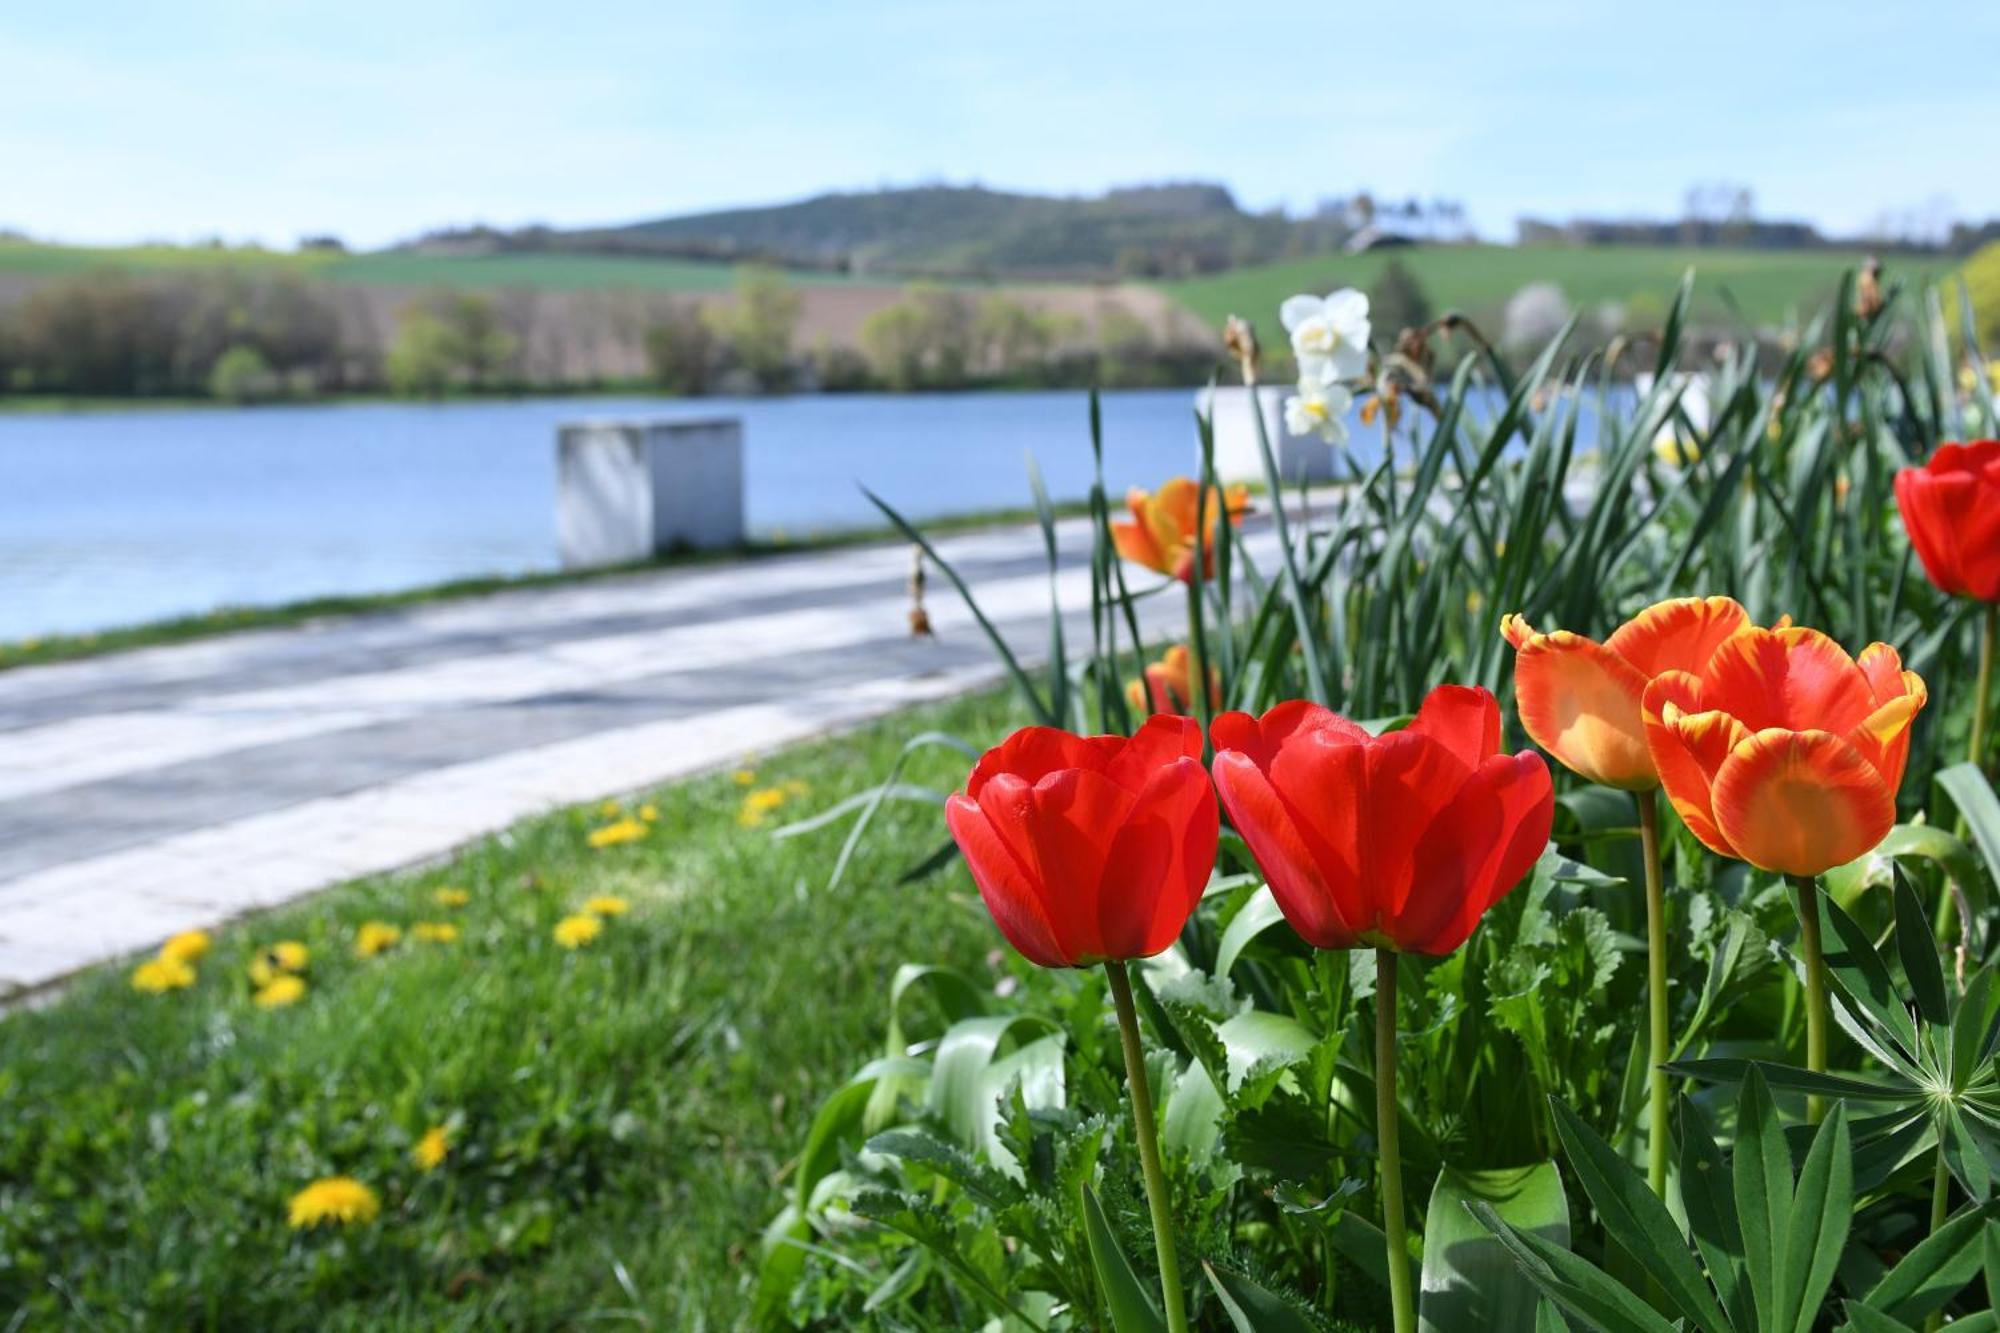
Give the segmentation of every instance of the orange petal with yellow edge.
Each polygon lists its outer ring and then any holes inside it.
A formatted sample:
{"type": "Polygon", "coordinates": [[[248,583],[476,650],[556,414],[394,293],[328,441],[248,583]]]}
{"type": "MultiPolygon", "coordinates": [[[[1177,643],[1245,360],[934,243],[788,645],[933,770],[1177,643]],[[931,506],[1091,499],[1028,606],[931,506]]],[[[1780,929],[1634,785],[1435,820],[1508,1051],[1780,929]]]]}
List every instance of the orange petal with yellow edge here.
{"type": "Polygon", "coordinates": [[[1716,775],[1712,797],[1718,825],[1739,858],[1770,872],[1811,877],[1850,862],[1874,848],[1891,829],[1896,815],[1893,794],[1873,764],[1843,738],[1825,731],[1771,728],[1757,732],[1737,745],[1716,775]]]}
{"type": "Polygon", "coordinates": [[[1824,730],[1842,736],[1873,712],[1876,703],[1870,682],[1846,651],[1824,633],[1803,626],[1771,631],[1751,626],[1722,643],[1700,673],[1706,706],[1726,710],[1751,729],[1824,730]]]}
{"type": "Polygon", "coordinates": [[[1565,630],[1524,638],[1518,646],[1515,674],[1516,705],[1523,726],[1533,740],[1567,767],[1590,781],[1627,790],[1649,790],[1659,778],[1648,748],[1640,705],[1648,679],[1606,646],[1565,630]]]}
{"type": "Polygon", "coordinates": [[[1917,693],[1903,695],[1888,701],[1847,734],[1846,740],[1876,769],[1892,796],[1898,791],[1906,767],[1912,722],[1927,700],[1921,687],[1917,693]]]}
{"type": "Polygon", "coordinates": [[[1648,680],[1672,669],[1700,673],[1718,646],[1751,623],[1747,611],[1731,597],[1714,596],[1706,598],[1680,598],[1659,602],[1633,617],[1607,640],[1605,646],[1626,661],[1648,680]]]}
{"type": "Polygon", "coordinates": [[[1717,825],[1713,812],[1712,791],[1713,776],[1735,743],[1750,734],[1726,714],[1702,708],[1700,681],[1688,672],[1668,672],[1647,685],[1642,702],[1649,753],[1670,803],[1700,842],[1723,855],[1735,854],[1717,825]]]}

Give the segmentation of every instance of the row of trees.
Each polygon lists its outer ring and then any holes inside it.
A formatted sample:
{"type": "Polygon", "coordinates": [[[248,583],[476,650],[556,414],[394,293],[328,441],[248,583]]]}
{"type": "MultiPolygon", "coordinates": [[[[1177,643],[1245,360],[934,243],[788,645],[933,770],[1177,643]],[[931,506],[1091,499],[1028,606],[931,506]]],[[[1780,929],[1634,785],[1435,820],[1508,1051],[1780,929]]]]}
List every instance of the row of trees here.
{"type": "Polygon", "coordinates": [[[91,396],[201,396],[243,402],[384,389],[411,394],[439,394],[459,385],[478,387],[510,383],[519,339],[504,327],[491,300],[468,293],[434,293],[410,302],[399,312],[386,346],[365,336],[366,310],[344,310],[332,289],[281,269],[220,269],[144,279],[115,269],[89,272],[41,286],[10,311],[0,311],[0,390],[91,396]]]}
{"type": "Polygon", "coordinates": [[[1164,339],[1116,300],[1104,299],[1087,317],[992,293],[981,295],[936,284],[914,284],[901,300],[873,312],[861,324],[857,348],[820,342],[801,350],[797,335],[802,306],[795,289],[773,270],[752,268],[740,276],[734,302],[722,307],[686,302],[647,332],[647,353],[654,382],[672,392],[690,394],[817,388],[823,390],[938,390],[985,386],[1059,386],[1095,383],[1111,387],[1198,383],[1213,367],[1213,348],[1164,339]]]}
{"type": "Polygon", "coordinates": [[[801,389],[939,389],[986,385],[1198,383],[1210,370],[1212,350],[1175,344],[1112,299],[1081,315],[1007,297],[922,284],[865,320],[857,345],[801,341],[805,304],[800,290],[777,269],[745,267],[728,301],[634,295],[612,298],[435,291],[415,297],[315,282],[273,264],[162,274],[92,271],[49,282],[0,315],[0,391],[99,396],[202,396],[242,403],[380,390],[430,398],[461,391],[587,388],[646,380],[678,394],[786,392],[801,389]]]}

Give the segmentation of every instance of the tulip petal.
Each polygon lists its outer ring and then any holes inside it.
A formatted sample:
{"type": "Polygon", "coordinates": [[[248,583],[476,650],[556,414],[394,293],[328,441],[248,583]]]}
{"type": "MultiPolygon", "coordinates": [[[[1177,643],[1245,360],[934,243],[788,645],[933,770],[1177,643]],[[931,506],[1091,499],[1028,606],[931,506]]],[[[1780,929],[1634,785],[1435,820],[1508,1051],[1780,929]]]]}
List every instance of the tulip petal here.
{"type": "Polygon", "coordinates": [[[1515,671],[1516,706],[1522,725],[1532,739],[1570,769],[1593,782],[1629,790],[1645,790],[1657,784],[1658,776],[1647,746],[1640,703],[1648,678],[1607,647],[1565,630],[1524,640],[1519,646],[1515,671]]]}
{"type": "MultiPolygon", "coordinates": [[[[1960,544],[1956,535],[1972,510],[1980,483],[1965,475],[1940,474],[1929,469],[1907,468],[1896,473],[1895,492],[1905,531],[1930,580],[1943,591],[1960,595],[1976,595],[1960,563],[1960,544]]],[[[1950,446],[1939,449],[1940,457],[1950,446]]]]}
{"type": "Polygon", "coordinates": [[[1201,725],[1192,718],[1167,713],[1149,717],[1130,738],[1107,752],[1101,770],[1107,778],[1129,791],[1137,793],[1145,788],[1160,769],[1182,758],[1200,759],[1204,743],[1201,725]]]}
{"type": "Polygon", "coordinates": [[[1235,750],[1247,755],[1260,769],[1268,770],[1278,753],[1292,736],[1322,731],[1341,739],[1364,743],[1371,738],[1365,730],[1314,701],[1292,700],[1275,705],[1258,718],[1236,710],[1217,715],[1211,723],[1210,737],[1216,751],[1235,750]]]}
{"type": "Polygon", "coordinates": [[[1164,573],[1169,571],[1170,563],[1166,555],[1159,549],[1143,519],[1143,514],[1138,521],[1112,521],[1110,526],[1114,547],[1121,557],[1147,568],[1164,573]]]}
{"type": "Polygon", "coordinates": [[[946,824],[961,851],[984,902],[1004,937],[1024,957],[1043,968],[1069,966],[1072,960],[1065,957],[1043,908],[1034,880],[1011,849],[998,836],[981,807],[965,795],[954,793],[946,802],[946,824]]]}
{"type": "Polygon", "coordinates": [[[1069,769],[1047,775],[1031,786],[1012,774],[999,774],[986,784],[977,799],[994,830],[1021,863],[1031,881],[1040,886],[1040,903],[1065,957],[1075,961],[1095,961],[1108,956],[1098,925],[1100,887],[1113,831],[1125,824],[1136,797],[1101,774],[1083,769],[1069,769]]]}
{"type": "Polygon", "coordinates": [[[1378,927],[1400,951],[1439,955],[1450,953],[1464,942],[1484,905],[1484,886],[1480,873],[1503,834],[1503,809],[1494,784],[1468,778],[1438,811],[1411,850],[1410,883],[1406,900],[1378,927]],[[1458,923],[1466,923],[1462,934],[1458,923]]]}
{"type": "Polygon", "coordinates": [[[1892,796],[1899,790],[1907,762],[1911,727],[1917,714],[1926,702],[1925,696],[1920,693],[1900,696],[1884,704],[1846,735],[1846,739],[1877,771],[1892,796]]]}
{"type": "Polygon", "coordinates": [[[1219,823],[1214,790],[1206,771],[1195,758],[1181,758],[1157,769],[1135,804],[1133,815],[1111,841],[1098,894],[1098,928],[1108,957],[1150,957],[1171,945],[1203,896],[1215,858],[1219,823]]]}
{"type": "Polygon", "coordinates": [[[1456,755],[1469,769],[1475,768],[1487,757],[1498,752],[1500,740],[1500,711],[1496,698],[1484,688],[1442,684],[1429,691],[1412,723],[1404,730],[1428,736],[1456,755]]]}
{"type": "Polygon", "coordinates": [[[1825,731],[1771,728],[1759,731],[1736,746],[1717,773],[1714,785],[1714,805],[1718,824],[1740,858],[1762,869],[1790,875],[1812,876],[1855,859],[1879,844],[1896,819],[1893,795],[1874,766],[1843,738],[1825,731]]]}
{"type": "Polygon", "coordinates": [[[1719,645],[1701,675],[1705,706],[1726,711],[1753,731],[1777,728],[1792,730],[1820,729],[1842,735],[1861,722],[1875,707],[1869,682],[1851,657],[1837,643],[1819,631],[1802,626],[1772,631],[1750,626],[1719,645]]]}
{"type": "Polygon", "coordinates": [[[1735,853],[1714,817],[1712,787],[1715,773],[1734,746],[1750,733],[1727,713],[1702,708],[1703,691],[1698,678],[1687,672],[1669,672],[1653,680],[1641,699],[1649,751],[1671,804],[1697,838],[1713,850],[1732,857],[1735,853]]]}
{"type": "Polygon", "coordinates": [[[1547,845],[1553,823],[1554,788],[1546,763],[1530,752],[1514,755],[1493,755],[1484,761],[1449,807],[1443,810],[1419,849],[1418,884],[1398,944],[1412,951],[1441,956],[1457,950],[1471,934],[1486,911],[1523,881],[1547,845]],[[1421,898],[1443,883],[1453,888],[1425,912],[1421,898]],[[1439,865],[1438,857],[1451,857],[1458,865],[1439,865]]]}
{"type": "Polygon", "coordinates": [[[1615,631],[1604,645],[1648,680],[1672,669],[1700,673],[1718,646],[1751,623],[1747,611],[1731,597],[1714,596],[1705,598],[1682,598],[1663,601],[1646,609],[1615,631]]]}
{"type": "Polygon", "coordinates": [[[1451,749],[1423,733],[1406,729],[1380,738],[1366,747],[1366,796],[1356,813],[1360,819],[1355,839],[1360,861],[1360,925],[1365,933],[1404,910],[1413,890],[1414,858],[1420,841],[1473,772],[1451,749]]]}
{"type": "Polygon", "coordinates": [[[1538,633],[1524,617],[1516,612],[1503,615],[1500,624],[1500,631],[1504,639],[1517,650],[1521,648],[1529,641],[1537,637],[1538,633]]]}
{"type": "Polygon", "coordinates": [[[977,800],[985,784],[995,776],[1006,772],[1031,785],[1050,773],[1077,767],[1100,768],[1108,757],[1126,744],[1125,738],[1114,736],[1082,737],[1050,726],[1022,727],[980,757],[967,780],[967,795],[977,800]]]}
{"type": "MultiPolygon", "coordinates": [[[[1214,781],[1232,824],[1245,839],[1287,921],[1308,944],[1321,949],[1353,948],[1359,934],[1340,909],[1339,897],[1352,897],[1359,867],[1350,859],[1342,860],[1317,837],[1309,838],[1289,805],[1248,752],[1220,748],[1213,764],[1214,781]],[[1342,894],[1336,895],[1328,877],[1344,879],[1342,894]]],[[[1362,768],[1361,745],[1348,745],[1351,768],[1345,793],[1358,792],[1362,768]]],[[[1340,802],[1352,808],[1353,800],[1340,802]]]]}

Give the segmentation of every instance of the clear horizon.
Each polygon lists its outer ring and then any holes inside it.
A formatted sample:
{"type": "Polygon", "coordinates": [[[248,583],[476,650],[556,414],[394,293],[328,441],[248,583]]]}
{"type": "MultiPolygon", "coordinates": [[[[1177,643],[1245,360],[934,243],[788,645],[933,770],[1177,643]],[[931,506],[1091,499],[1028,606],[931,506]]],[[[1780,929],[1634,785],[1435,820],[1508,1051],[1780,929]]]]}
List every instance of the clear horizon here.
{"type": "Polygon", "coordinates": [[[196,0],[175,10],[113,0],[86,13],[45,6],[0,18],[0,226],[71,244],[223,239],[285,248],[321,232],[367,249],[451,225],[593,225],[792,200],[827,192],[938,181],[1068,196],[1169,179],[1220,182],[1247,208],[1299,211],[1352,191],[1462,201],[1483,238],[1511,240],[1516,216],[1677,218],[1688,187],[1711,181],[1748,185],[1761,218],[1809,220],[1831,234],[1857,234],[1890,215],[1933,222],[2000,217],[2000,179],[1980,146],[2000,114],[2000,90],[1956,78],[1950,54],[2000,46],[2000,8],[1950,0],[1916,20],[1883,22],[1878,7],[1777,3],[1749,13],[1701,0],[1671,22],[1558,1],[1495,11],[1447,5],[1425,28],[1400,32],[1359,11],[1321,5],[1262,10],[1255,28],[1227,26],[1208,5],[1015,6],[999,29],[934,5],[882,4],[839,13],[772,1],[716,9],[603,0],[562,10],[458,0],[275,10],[243,0],[196,0]]]}

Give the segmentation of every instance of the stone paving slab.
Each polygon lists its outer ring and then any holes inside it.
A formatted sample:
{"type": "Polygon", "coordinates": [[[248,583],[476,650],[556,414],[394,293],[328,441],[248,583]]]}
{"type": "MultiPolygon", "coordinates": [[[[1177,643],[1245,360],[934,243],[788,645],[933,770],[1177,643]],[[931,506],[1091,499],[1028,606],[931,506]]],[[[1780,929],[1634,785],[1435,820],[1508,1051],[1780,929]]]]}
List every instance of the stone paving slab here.
{"type": "MultiPolygon", "coordinates": [[[[0,996],[46,986],[87,965],[153,948],[168,935],[281,904],[335,883],[439,857],[525,817],[737,763],[742,756],[836,731],[915,703],[949,697],[1000,678],[984,637],[945,580],[933,577],[928,603],[937,638],[907,638],[908,546],[888,544],[609,578],[206,640],[0,674],[0,996]]],[[[1026,664],[1045,652],[1049,579],[1039,529],[1023,527],[962,534],[939,543],[1026,664]]],[[[1088,526],[1076,519],[1058,525],[1065,563],[1054,582],[1074,634],[1088,635],[1088,526]]],[[[1180,598],[1142,600],[1148,632],[1179,624],[1180,598]]]]}

